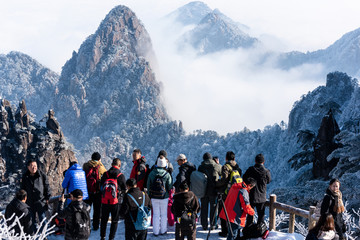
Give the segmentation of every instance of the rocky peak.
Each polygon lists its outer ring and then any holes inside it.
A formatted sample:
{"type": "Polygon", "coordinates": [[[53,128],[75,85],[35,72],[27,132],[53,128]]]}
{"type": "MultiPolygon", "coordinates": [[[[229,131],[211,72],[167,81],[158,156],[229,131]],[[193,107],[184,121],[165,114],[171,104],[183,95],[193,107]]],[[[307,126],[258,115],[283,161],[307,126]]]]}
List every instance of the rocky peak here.
{"type": "Polygon", "coordinates": [[[183,25],[198,24],[206,15],[212,11],[206,4],[200,1],[193,1],[181,7],[166,16],[169,18],[176,19],[174,20],[183,24],[183,25]]]}

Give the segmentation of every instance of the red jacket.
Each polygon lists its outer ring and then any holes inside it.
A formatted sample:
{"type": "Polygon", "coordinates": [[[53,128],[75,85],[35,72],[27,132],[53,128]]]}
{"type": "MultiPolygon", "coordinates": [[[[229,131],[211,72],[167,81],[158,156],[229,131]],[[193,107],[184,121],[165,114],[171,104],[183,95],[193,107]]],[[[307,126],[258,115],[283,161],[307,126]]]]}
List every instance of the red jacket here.
{"type": "MultiPolygon", "coordinates": [[[[254,215],[254,210],[250,205],[248,189],[245,183],[243,182],[241,183],[237,183],[233,184],[228,193],[227,197],[225,201],[225,205],[229,219],[229,221],[233,223],[238,224],[242,227],[246,226],[245,225],[246,217],[247,214],[252,215],[254,215]]],[[[220,218],[225,219],[226,221],[226,216],[224,210],[223,208],[220,214],[220,218]]]]}
{"type": "Polygon", "coordinates": [[[130,176],[130,178],[134,178],[137,182],[137,186],[142,192],[144,189],[145,185],[145,180],[146,176],[147,168],[145,164],[146,160],[143,156],[139,159],[132,162],[134,163],[130,176]]]}

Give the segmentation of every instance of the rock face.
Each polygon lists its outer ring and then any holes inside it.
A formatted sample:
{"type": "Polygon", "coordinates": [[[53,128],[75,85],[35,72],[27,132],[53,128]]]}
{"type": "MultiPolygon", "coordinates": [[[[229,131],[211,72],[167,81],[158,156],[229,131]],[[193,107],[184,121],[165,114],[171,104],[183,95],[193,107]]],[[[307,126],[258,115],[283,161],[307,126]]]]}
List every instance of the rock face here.
{"type": "Polygon", "coordinates": [[[31,159],[36,159],[39,169],[45,173],[48,177],[53,196],[59,194],[62,190],[61,184],[63,179],[63,172],[68,168],[71,161],[77,161],[70,145],[58,134],[45,127],[43,127],[33,121],[26,109],[25,101],[21,101],[14,115],[14,110],[9,101],[2,99],[0,113],[0,148],[1,152],[0,161],[0,179],[2,180],[0,184],[1,191],[0,198],[0,209],[3,209],[13,196],[14,192],[19,189],[21,176],[26,170],[26,162],[31,159]]]}
{"type": "Polygon", "coordinates": [[[339,127],[332,113],[331,108],[328,113],[323,119],[316,138],[314,144],[314,155],[313,170],[313,174],[315,178],[328,178],[330,172],[337,164],[339,160],[338,158],[334,158],[330,160],[327,159],[328,155],[330,155],[334,150],[338,148],[339,144],[335,142],[334,136],[340,133],[339,127]]]}

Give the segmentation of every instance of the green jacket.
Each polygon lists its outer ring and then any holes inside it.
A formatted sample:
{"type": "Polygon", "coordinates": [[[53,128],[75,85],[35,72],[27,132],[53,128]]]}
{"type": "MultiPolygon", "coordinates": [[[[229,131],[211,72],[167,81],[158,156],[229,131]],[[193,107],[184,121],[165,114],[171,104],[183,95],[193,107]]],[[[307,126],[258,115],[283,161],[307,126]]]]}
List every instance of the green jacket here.
{"type": "Polygon", "coordinates": [[[151,171],[148,177],[147,184],[147,192],[150,196],[150,189],[152,185],[152,184],[155,180],[156,176],[161,175],[159,176],[163,176],[164,174],[163,181],[165,186],[166,192],[164,199],[169,198],[169,191],[171,190],[172,186],[172,178],[169,172],[168,172],[163,168],[157,167],[151,171]]]}

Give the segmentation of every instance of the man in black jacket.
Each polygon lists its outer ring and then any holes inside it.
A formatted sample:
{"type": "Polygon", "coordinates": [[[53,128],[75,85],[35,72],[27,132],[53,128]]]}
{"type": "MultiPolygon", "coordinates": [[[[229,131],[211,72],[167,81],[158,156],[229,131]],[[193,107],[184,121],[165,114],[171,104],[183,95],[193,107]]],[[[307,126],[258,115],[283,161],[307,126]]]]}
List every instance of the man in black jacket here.
{"type": "Polygon", "coordinates": [[[143,202],[143,197],[145,197],[145,201],[144,206],[151,208],[151,202],[149,196],[144,192],[140,190],[137,186],[136,179],[131,178],[126,181],[126,185],[128,190],[124,197],[123,204],[122,202],[120,213],[121,216],[124,217],[125,229],[125,240],[145,240],[147,236],[147,230],[136,230],[134,225],[132,221],[132,217],[136,221],[138,211],[138,207],[131,197],[129,195],[133,196],[137,201],[138,205],[141,205],[143,202]]]}
{"type": "Polygon", "coordinates": [[[19,234],[22,232],[21,231],[20,227],[22,227],[23,228],[23,232],[30,235],[33,233],[33,227],[31,213],[29,206],[25,203],[27,199],[27,194],[25,190],[21,189],[16,194],[15,198],[10,202],[6,208],[5,213],[5,217],[7,220],[7,225],[10,226],[14,222],[16,217],[19,218],[20,226],[19,226],[17,223],[14,227],[15,233],[19,234]]]}
{"type": "MultiPolygon", "coordinates": [[[[269,170],[264,167],[265,160],[263,154],[258,154],[255,158],[255,165],[248,168],[243,177],[245,181],[249,178],[255,179],[257,183],[255,187],[250,191],[250,203],[252,208],[256,209],[258,216],[258,224],[264,221],[265,211],[266,194],[267,184],[269,184],[271,180],[271,175],[269,170]]],[[[253,216],[248,215],[246,223],[247,225],[253,222],[253,216]]]]}
{"type": "MultiPolygon", "coordinates": [[[[120,209],[123,197],[123,194],[125,194],[126,188],[126,184],[124,175],[120,172],[121,162],[119,158],[115,158],[112,163],[112,167],[108,171],[104,173],[101,179],[102,202],[101,213],[101,225],[100,234],[101,240],[105,240],[107,223],[111,212],[111,224],[110,229],[109,240],[114,240],[120,216],[120,209]],[[106,201],[105,192],[105,183],[107,179],[112,179],[116,180],[117,184],[117,200],[113,200],[113,202],[106,201]]],[[[109,184],[109,187],[113,186],[113,184],[109,184]]]]}
{"type": "Polygon", "coordinates": [[[21,184],[21,189],[24,189],[27,193],[27,200],[26,202],[30,207],[32,214],[32,220],[34,224],[36,221],[36,213],[39,219],[39,224],[46,218],[45,213],[48,207],[48,202],[51,195],[50,192],[50,187],[48,181],[47,176],[38,169],[36,160],[30,160],[27,164],[27,170],[23,176],[21,184]]]}
{"type": "Polygon", "coordinates": [[[187,159],[185,155],[183,154],[179,154],[179,155],[176,159],[177,162],[180,167],[179,168],[179,172],[177,176],[176,175],[176,180],[174,184],[172,185],[175,187],[175,191],[177,192],[179,191],[179,187],[182,182],[186,181],[189,187],[190,185],[190,176],[192,172],[196,170],[196,166],[193,164],[187,161],[187,159]]]}

